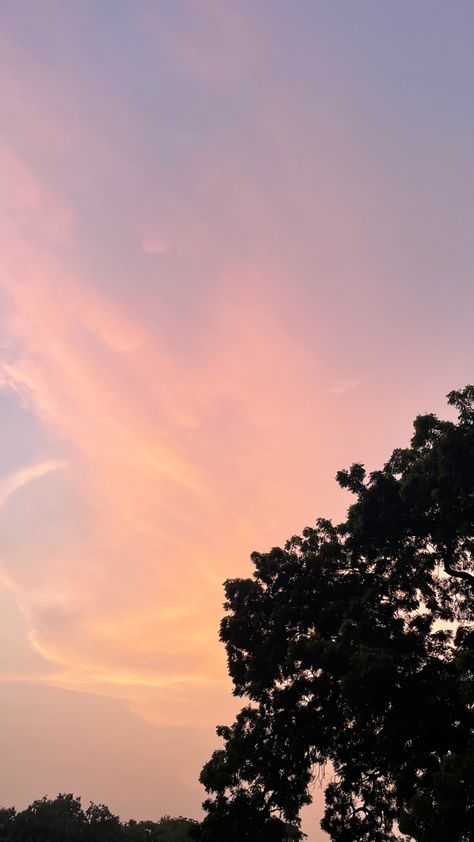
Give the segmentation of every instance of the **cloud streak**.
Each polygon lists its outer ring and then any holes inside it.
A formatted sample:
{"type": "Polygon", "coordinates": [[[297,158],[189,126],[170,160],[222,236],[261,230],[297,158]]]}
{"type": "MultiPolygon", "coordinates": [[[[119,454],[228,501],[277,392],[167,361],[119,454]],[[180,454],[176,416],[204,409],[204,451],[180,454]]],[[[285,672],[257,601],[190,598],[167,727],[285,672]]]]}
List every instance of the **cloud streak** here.
{"type": "Polygon", "coordinates": [[[11,496],[24,486],[52,472],[65,467],[67,463],[63,460],[51,460],[28,466],[22,468],[0,481],[0,507],[4,506],[11,496]]]}
{"type": "MultiPolygon", "coordinates": [[[[33,549],[26,541],[5,555],[4,566],[17,602],[29,625],[28,642],[49,667],[39,680],[58,687],[122,697],[143,717],[159,722],[210,723],[230,706],[223,653],[217,642],[222,579],[245,564],[250,550],[282,529],[282,508],[288,525],[297,507],[287,505],[287,484],[301,483],[301,467],[288,458],[296,430],[309,437],[312,418],[301,419],[295,408],[302,399],[303,383],[294,371],[306,369],[306,359],[266,302],[267,279],[263,288],[258,273],[242,262],[215,279],[220,289],[207,318],[216,328],[210,344],[194,359],[181,359],[160,337],[160,330],[151,331],[69,266],[68,249],[58,258],[54,219],[72,216],[18,160],[10,183],[3,184],[15,207],[13,220],[7,201],[1,216],[0,237],[6,244],[0,289],[4,299],[8,342],[1,369],[2,386],[14,393],[69,452],[68,463],[50,460],[20,471],[5,481],[0,496],[5,501],[19,487],[60,467],[64,470],[24,516],[32,518],[33,549]],[[44,507],[57,508],[64,495],[73,493],[77,502],[65,535],[42,514],[44,507]],[[276,361],[279,379],[271,378],[276,361]]],[[[180,316],[193,328],[193,313],[180,316]]],[[[278,273],[271,269],[274,288],[279,282],[278,273]]]]}

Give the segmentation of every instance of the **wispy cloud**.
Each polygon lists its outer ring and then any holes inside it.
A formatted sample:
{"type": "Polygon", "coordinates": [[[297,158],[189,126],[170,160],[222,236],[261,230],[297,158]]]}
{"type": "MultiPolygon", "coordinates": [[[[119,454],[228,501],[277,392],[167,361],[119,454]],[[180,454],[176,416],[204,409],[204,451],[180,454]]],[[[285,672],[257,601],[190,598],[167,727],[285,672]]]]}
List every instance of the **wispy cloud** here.
{"type": "MultiPolygon", "coordinates": [[[[323,165],[311,175],[302,168],[299,140],[311,136],[309,123],[295,138],[293,104],[252,88],[248,129],[222,125],[201,136],[197,126],[180,129],[176,149],[172,139],[161,166],[140,169],[126,154],[120,158],[122,132],[131,122],[117,101],[93,92],[94,120],[104,106],[113,111],[108,135],[112,164],[108,161],[93,122],[75,117],[61,130],[60,107],[49,122],[29,106],[27,83],[18,97],[11,114],[40,135],[47,150],[50,133],[55,158],[69,163],[53,180],[48,156],[41,175],[9,146],[0,147],[0,217],[2,328],[7,339],[0,381],[42,425],[54,447],[59,439],[67,449],[68,463],[45,494],[39,486],[35,500],[15,514],[22,523],[23,541],[4,541],[4,571],[27,624],[29,644],[45,664],[44,681],[64,688],[120,697],[149,720],[214,723],[227,698],[225,655],[218,641],[223,579],[249,571],[249,551],[275,544],[311,520],[322,499],[328,513],[336,496],[323,476],[328,455],[323,363],[318,335],[324,316],[310,317],[310,343],[295,283],[300,269],[288,241],[294,208],[324,220],[324,248],[331,249],[339,232],[327,220],[356,220],[346,188],[339,203],[323,165]],[[253,171],[253,137],[259,135],[269,153],[261,184],[253,171]],[[277,207],[274,193],[276,172],[291,184],[277,207]],[[84,177],[74,179],[74,166],[85,159],[84,177]],[[168,163],[177,169],[168,184],[168,163]],[[114,198],[124,185],[122,203],[114,198]]],[[[196,28],[181,25],[175,17],[139,10],[151,62],[159,60],[164,75],[230,101],[226,92],[252,77],[270,40],[254,28],[252,19],[230,5],[207,0],[196,13],[196,28]]],[[[58,77],[57,100],[63,108],[65,92],[58,77]]],[[[349,382],[335,385],[334,395],[356,386],[349,382]]],[[[41,73],[36,61],[25,80],[41,73]]],[[[146,124],[162,142],[159,126],[146,124]]]]}
{"type": "MultiPolygon", "coordinates": [[[[212,341],[193,359],[179,355],[160,339],[159,327],[152,333],[122,306],[69,266],[67,256],[58,257],[46,216],[58,217],[53,197],[42,199],[42,184],[31,179],[29,188],[37,197],[28,222],[30,232],[37,215],[45,240],[25,236],[19,223],[10,219],[7,202],[0,220],[0,237],[8,243],[1,284],[9,343],[1,374],[3,387],[13,390],[52,435],[65,441],[71,454],[67,466],[52,460],[9,477],[2,490],[5,499],[24,483],[62,466],[66,487],[73,489],[77,505],[73,513],[74,539],[44,520],[30,547],[27,540],[9,551],[3,563],[29,628],[29,643],[49,666],[42,680],[59,687],[122,697],[139,713],[155,721],[211,722],[228,695],[224,655],[216,639],[221,607],[221,583],[231,570],[244,569],[250,550],[291,524],[298,503],[288,504],[287,487],[310,483],[311,472],[289,456],[295,436],[310,438],[313,424],[310,413],[303,418],[296,408],[303,398],[304,380],[294,374],[305,370],[306,358],[267,304],[268,271],[263,285],[260,274],[242,261],[220,277],[208,319],[212,341]]],[[[17,217],[22,217],[22,202],[31,207],[28,197],[18,200],[17,217]]],[[[192,330],[194,313],[181,317],[192,330]]],[[[271,269],[274,288],[280,283],[277,271],[271,269]]]]}
{"type": "Polygon", "coordinates": [[[360,378],[355,378],[344,380],[334,382],[328,389],[327,391],[327,395],[340,396],[357,388],[364,382],[364,377],[358,377],[360,378]]]}
{"type": "Polygon", "coordinates": [[[18,470],[6,477],[0,480],[0,507],[4,505],[12,495],[24,486],[54,471],[65,467],[67,463],[63,460],[51,460],[27,466],[18,470]]]}

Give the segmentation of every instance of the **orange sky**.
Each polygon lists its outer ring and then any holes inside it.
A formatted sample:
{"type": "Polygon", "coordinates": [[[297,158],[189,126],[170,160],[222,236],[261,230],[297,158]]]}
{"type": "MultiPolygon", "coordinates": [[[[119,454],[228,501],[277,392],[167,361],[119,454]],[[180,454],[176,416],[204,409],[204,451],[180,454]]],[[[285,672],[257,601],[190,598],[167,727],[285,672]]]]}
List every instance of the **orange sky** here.
{"type": "Polygon", "coordinates": [[[249,553],[281,542],[320,515],[342,518],[348,500],[333,480],[336,470],[359,459],[374,467],[409,437],[411,420],[419,411],[442,409],[446,391],[472,380],[472,191],[472,147],[468,143],[466,71],[472,58],[461,36],[465,22],[436,8],[427,31],[402,8],[382,10],[365,0],[359,10],[303,2],[298,16],[277,2],[117,3],[114,12],[99,2],[5,1],[0,26],[0,259],[2,444],[0,454],[0,717],[6,741],[0,762],[3,802],[22,805],[38,796],[69,790],[108,804],[125,818],[200,813],[199,769],[216,744],[213,727],[235,711],[218,636],[224,578],[250,573],[249,553]],[[437,84],[441,45],[457,59],[437,84]],[[398,49],[410,24],[402,61],[398,49]]]}

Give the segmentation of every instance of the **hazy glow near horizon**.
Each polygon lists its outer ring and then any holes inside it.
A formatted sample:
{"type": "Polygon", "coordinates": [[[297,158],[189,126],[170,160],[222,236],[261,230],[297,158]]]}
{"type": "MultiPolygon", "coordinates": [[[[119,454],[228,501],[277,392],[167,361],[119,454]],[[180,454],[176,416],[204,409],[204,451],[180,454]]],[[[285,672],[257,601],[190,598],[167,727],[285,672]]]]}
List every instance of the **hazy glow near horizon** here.
{"type": "Polygon", "coordinates": [[[304,0],[295,7],[281,0],[131,2],[2,0],[0,4],[0,285],[2,438],[0,444],[0,720],[6,737],[0,764],[3,802],[23,804],[47,792],[74,791],[126,815],[199,814],[198,770],[216,744],[213,726],[232,717],[235,706],[217,634],[224,578],[250,573],[249,552],[280,543],[320,515],[340,518],[349,500],[334,483],[335,470],[356,460],[375,467],[410,435],[410,422],[419,411],[443,410],[445,393],[473,380],[472,308],[474,297],[472,55],[473,7],[429,2],[339,4],[304,0]]]}

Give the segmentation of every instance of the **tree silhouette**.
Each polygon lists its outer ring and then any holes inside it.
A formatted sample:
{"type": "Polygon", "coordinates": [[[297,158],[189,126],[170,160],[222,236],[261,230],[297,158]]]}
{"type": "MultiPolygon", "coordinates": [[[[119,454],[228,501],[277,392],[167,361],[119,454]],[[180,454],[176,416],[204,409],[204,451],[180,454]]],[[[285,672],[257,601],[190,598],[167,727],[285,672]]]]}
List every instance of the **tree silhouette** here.
{"type": "Polygon", "coordinates": [[[0,808],[0,842],[7,842],[11,837],[12,830],[16,815],[16,811],[15,808],[0,808]]]}
{"type": "Polygon", "coordinates": [[[326,809],[321,825],[334,842],[385,842],[408,838],[423,842],[468,842],[474,838],[474,744],[473,739],[474,653],[474,386],[449,393],[447,402],[457,410],[457,421],[441,421],[433,413],[416,418],[410,447],[395,450],[384,468],[368,475],[359,463],[337,475],[338,482],[356,496],[345,523],[335,526],[323,519],[281,548],[253,554],[254,578],[229,580],[225,583],[226,613],[221,625],[221,639],[225,644],[235,694],[249,699],[232,726],[216,729],[225,742],[204,767],[200,779],[210,796],[204,804],[207,815],[195,835],[202,840],[301,840],[299,812],[311,800],[309,791],[316,767],[328,765],[331,777],[325,791],[326,809]]]}
{"type": "Polygon", "coordinates": [[[189,831],[191,827],[196,826],[197,822],[180,816],[173,818],[169,816],[164,816],[158,822],[144,821],[137,822],[132,820],[124,826],[125,831],[125,835],[127,842],[185,842],[190,839],[189,831]]]}
{"type": "Polygon", "coordinates": [[[104,805],[91,804],[84,811],[81,806],[81,799],[71,794],[60,794],[54,799],[43,798],[35,801],[23,811],[18,812],[13,808],[0,808],[0,842],[183,842],[190,838],[189,832],[198,822],[182,817],[172,818],[166,815],[158,821],[131,821],[123,823],[104,805]]]}
{"type": "Polygon", "coordinates": [[[81,799],[70,794],[59,794],[56,799],[50,800],[45,797],[35,801],[24,810],[16,814],[10,828],[10,835],[6,838],[16,842],[61,842],[66,839],[71,842],[81,842],[83,837],[84,815],[81,806],[81,799]]]}
{"type": "Polygon", "coordinates": [[[112,813],[107,806],[91,803],[88,808],[84,811],[84,818],[85,824],[83,838],[85,842],[115,842],[122,839],[124,835],[122,826],[119,818],[112,813]]]}

